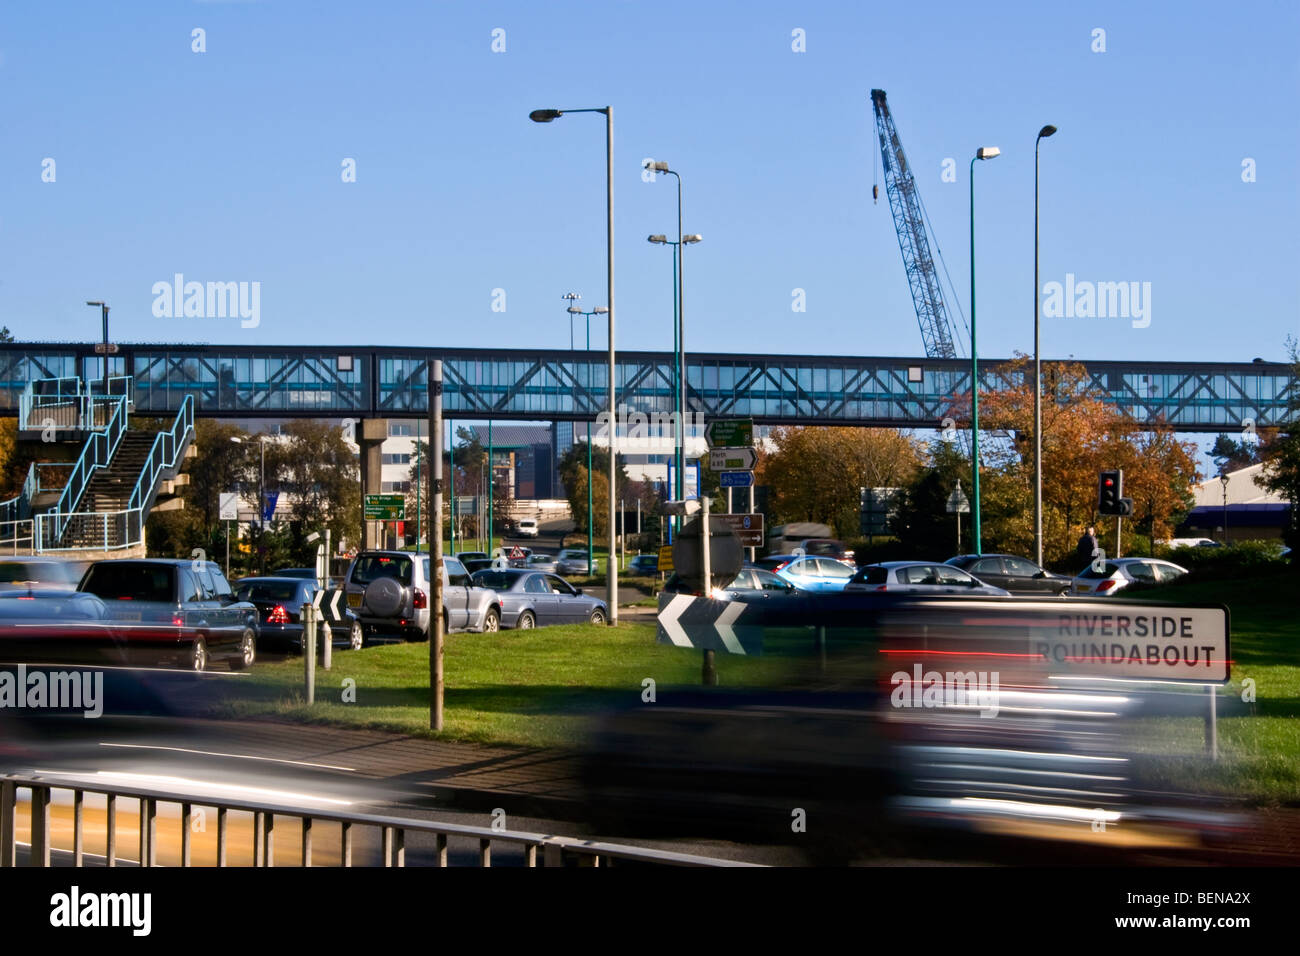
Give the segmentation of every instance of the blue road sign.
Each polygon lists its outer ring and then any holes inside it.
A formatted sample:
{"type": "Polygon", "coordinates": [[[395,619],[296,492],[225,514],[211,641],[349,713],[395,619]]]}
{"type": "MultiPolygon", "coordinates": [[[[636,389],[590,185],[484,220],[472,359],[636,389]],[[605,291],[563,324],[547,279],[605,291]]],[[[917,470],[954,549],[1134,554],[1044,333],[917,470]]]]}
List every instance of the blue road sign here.
{"type": "Polygon", "coordinates": [[[725,471],[720,473],[720,487],[725,488],[747,488],[754,485],[754,473],[751,471],[725,471]]]}
{"type": "Polygon", "coordinates": [[[265,505],[263,513],[263,522],[269,522],[272,520],[278,500],[278,492],[274,493],[267,493],[265,501],[265,505]]]}

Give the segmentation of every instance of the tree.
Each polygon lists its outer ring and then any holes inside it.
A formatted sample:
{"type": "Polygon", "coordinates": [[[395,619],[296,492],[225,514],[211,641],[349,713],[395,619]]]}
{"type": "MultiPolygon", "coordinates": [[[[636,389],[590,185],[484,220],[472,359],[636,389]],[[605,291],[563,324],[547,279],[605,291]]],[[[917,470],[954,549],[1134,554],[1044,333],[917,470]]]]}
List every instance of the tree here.
{"type": "Polygon", "coordinates": [[[1277,435],[1261,451],[1265,466],[1256,483],[1266,490],[1282,497],[1290,503],[1291,509],[1290,525],[1284,530],[1284,541],[1294,549],[1300,542],[1300,529],[1297,525],[1297,510],[1300,506],[1300,355],[1297,340],[1289,336],[1286,343],[1291,365],[1291,377],[1286,390],[1287,403],[1285,416],[1277,435]]]}
{"type": "Polygon", "coordinates": [[[7,326],[0,327],[0,343],[11,343],[15,342],[15,339],[7,326]]]}
{"type": "Polygon", "coordinates": [[[266,450],[268,490],[274,476],[277,489],[291,497],[295,522],[300,522],[305,532],[330,530],[334,542],[360,539],[360,470],[357,455],[344,439],[340,428],[330,423],[313,420],[296,420],[283,427],[282,432],[288,441],[268,442],[266,450]]]}
{"type": "MultiPolygon", "coordinates": [[[[584,442],[574,444],[561,456],[558,469],[577,532],[586,532],[588,508],[587,481],[587,446],[584,442]]],[[[598,536],[608,533],[608,490],[609,458],[607,450],[592,447],[592,469],[595,473],[592,489],[592,504],[594,535],[598,536]]],[[[629,496],[630,481],[624,467],[620,464],[616,488],[617,492],[625,501],[629,496]]]]}
{"type": "Polygon", "coordinates": [[[1228,473],[1257,463],[1259,459],[1259,450],[1257,444],[1245,440],[1235,441],[1227,435],[1220,433],[1208,453],[1217,466],[1217,474],[1221,476],[1228,473]]]}
{"type": "Polygon", "coordinates": [[[914,439],[897,430],[836,427],[804,426],[776,428],[770,435],[777,449],[759,461],[760,480],[769,487],[769,508],[773,524],[806,521],[830,524],[840,538],[856,537],[860,534],[861,489],[865,487],[898,487],[910,481],[921,462],[914,439]]]}
{"type": "MultiPolygon", "coordinates": [[[[904,485],[891,521],[891,529],[902,543],[900,553],[910,557],[931,558],[953,553],[956,546],[957,520],[961,520],[964,533],[969,526],[970,516],[949,514],[946,509],[948,499],[959,481],[964,481],[963,490],[969,496],[970,463],[955,442],[935,439],[929,447],[927,466],[917,469],[904,485]]],[[[968,534],[963,537],[964,543],[970,540],[968,534]]]]}

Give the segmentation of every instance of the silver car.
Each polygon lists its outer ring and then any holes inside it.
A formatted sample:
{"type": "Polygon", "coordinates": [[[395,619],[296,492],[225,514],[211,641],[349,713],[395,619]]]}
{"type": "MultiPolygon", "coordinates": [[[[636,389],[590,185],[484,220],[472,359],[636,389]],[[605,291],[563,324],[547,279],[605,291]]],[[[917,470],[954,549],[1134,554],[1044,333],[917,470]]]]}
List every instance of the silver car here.
{"type": "Polygon", "coordinates": [[[1188,573],[1187,569],[1167,561],[1150,558],[1121,558],[1107,560],[1102,564],[1094,563],[1089,565],[1073,579],[1070,590],[1071,594],[1094,596],[1107,596],[1134,584],[1153,586],[1171,582],[1188,573]]]}
{"type": "Polygon", "coordinates": [[[546,554],[534,553],[529,555],[525,562],[525,566],[527,570],[549,573],[558,573],[558,567],[556,559],[553,555],[546,554]]]}
{"type": "Polygon", "coordinates": [[[587,622],[600,625],[606,623],[608,611],[604,601],[585,595],[556,575],[510,568],[484,570],[474,573],[475,584],[495,589],[501,601],[502,626],[526,629],[553,624],[587,622]]]}
{"type": "Polygon", "coordinates": [[[1010,596],[1010,591],[988,585],[959,568],[938,562],[893,561],[863,566],[844,588],[845,593],[912,593],[928,595],[952,594],[990,596],[1010,596]]]}
{"type": "MultiPolygon", "coordinates": [[[[588,552],[584,549],[564,549],[559,552],[557,563],[557,572],[562,575],[588,575],[588,552]]],[[[591,563],[591,570],[593,574],[599,573],[599,560],[593,557],[591,563]]]]}
{"type": "MultiPolygon", "coordinates": [[[[367,635],[389,633],[415,640],[427,640],[430,633],[430,606],[432,602],[431,563],[428,553],[376,550],[359,552],[349,567],[345,582],[348,607],[354,611],[367,635]]],[[[496,633],[500,626],[502,606],[494,591],[474,586],[463,564],[455,558],[443,557],[443,576],[444,627],[447,631],[462,630],[496,633]]]]}

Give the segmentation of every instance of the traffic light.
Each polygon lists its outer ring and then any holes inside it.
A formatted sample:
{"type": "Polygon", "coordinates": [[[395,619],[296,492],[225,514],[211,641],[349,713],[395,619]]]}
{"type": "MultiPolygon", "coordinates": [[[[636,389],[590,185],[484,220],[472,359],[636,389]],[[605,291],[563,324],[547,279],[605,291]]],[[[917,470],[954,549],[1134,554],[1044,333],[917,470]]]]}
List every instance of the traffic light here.
{"type": "Polygon", "coordinates": [[[1120,515],[1120,500],[1122,493],[1122,471],[1118,470],[1101,471],[1099,478],[1099,497],[1098,512],[1102,515],[1120,515]]]}

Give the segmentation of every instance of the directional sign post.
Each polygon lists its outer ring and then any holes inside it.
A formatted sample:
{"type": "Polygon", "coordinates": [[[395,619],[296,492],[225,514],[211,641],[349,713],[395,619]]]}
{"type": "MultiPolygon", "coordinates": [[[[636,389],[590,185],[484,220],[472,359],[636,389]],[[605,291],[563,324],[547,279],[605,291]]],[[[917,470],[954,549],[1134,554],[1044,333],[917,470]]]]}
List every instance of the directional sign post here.
{"type": "Polygon", "coordinates": [[[743,547],[762,547],[764,539],[764,515],[753,513],[738,513],[738,514],[711,515],[711,520],[714,524],[728,526],[743,547]]]}
{"type": "Polygon", "coordinates": [[[752,471],[757,463],[757,453],[753,447],[723,447],[709,449],[709,469],[715,471],[752,471]]]}
{"type": "Polygon", "coordinates": [[[121,351],[119,345],[115,343],[95,343],[94,348],[95,354],[117,354],[121,351]]]}
{"type": "Polygon", "coordinates": [[[740,620],[745,617],[760,618],[762,610],[740,601],[721,601],[684,594],[665,593],[660,595],[657,622],[657,641],[662,643],[749,656],[761,654],[763,630],[761,623],[746,625],[740,620]]]}
{"type": "Polygon", "coordinates": [[[969,500],[962,490],[960,480],[959,480],[948,499],[946,509],[948,513],[956,514],[957,552],[961,554],[961,514],[970,512],[969,500]]]}
{"type": "Polygon", "coordinates": [[[751,471],[724,471],[719,474],[721,488],[748,488],[754,486],[754,473],[751,471]]]}
{"type": "Polygon", "coordinates": [[[727,447],[747,447],[753,445],[753,420],[716,420],[711,422],[706,426],[705,433],[706,442],[710,448],[727,447]]]}
{"type": "Polygon", "coordinates": [[[405,496],[400,494],[371,494],[364,497],[364,520],[405,521],[405,496]]]}

